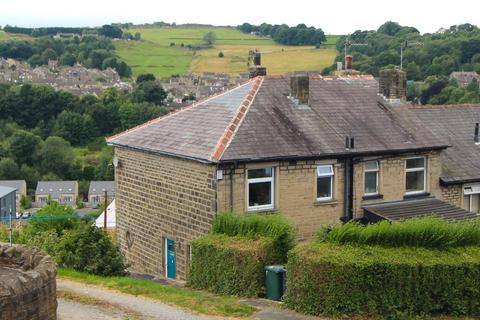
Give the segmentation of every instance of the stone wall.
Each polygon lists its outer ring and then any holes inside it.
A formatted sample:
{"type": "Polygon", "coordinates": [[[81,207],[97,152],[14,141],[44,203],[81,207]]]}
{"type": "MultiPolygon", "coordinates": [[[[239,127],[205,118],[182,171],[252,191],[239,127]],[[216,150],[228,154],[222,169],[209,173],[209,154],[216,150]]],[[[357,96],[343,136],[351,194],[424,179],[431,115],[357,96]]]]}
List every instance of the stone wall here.
{"type": "Polygon", "coordinates": [[[10,247],[6,245],[0,245],[0,320],[53,320],[57,319],[56,278],[56,268],[55,264],[49,256],[38,250],[20,246],[10,247]]]}
{"type": "Polygon", "coordinates": [[[456,206],[461,207],[462,207],[463,203],[463,194],[462,185],[452,185],[450,186],[442,187],[442,198],[444,201],[456,206]]]}
{"type": "Polygon", "coordinates": [[[190,251],[190,242],[198,236],[209,232],[216,213],[216,183],[214,179],[215,166],[193,161],[117,147],[114,152],[120,161],[116,171],[117,238],[122,251],[125,255],[132,271],[165,276],[165,250],[164,245],[165,239],[175,240],[177,279],[185,280],[189,263],[190,251]]]}
{"type": "MultiPolygon", "coordinates": [[[[343,161],[329,160],[259,163],[243,164],[236,168],[233,175],[234,194],[233,199],[233,211],[240,213],[247,212],[247,183],[246,175],[248,169],[271,167],[275,167],[275,210],[279,211],[295,225],[299,239],[310,239],[322,225],[339,223],[344,211],[344,176],[343,161]],[[321,164],[333,164],[335,169],[333,200],[325,202],[316,201],[316,167],[321,164]]],[[[384,197],[372,200],[363,200],[364,190],[364,161],[374,159],[372,158],[362,159],[354,165],[354,196],[353,213],[354,217],[359,218],[363,216],[362,205],[375,202],[392,201],[402,200],[405,194],[405,159],[412,156],[426,156],[427,162],[427,192],[441,200],[442,196],[439,184],[439,178],[441,171],[441,164],[438,151],[416,155],[409,155],[382,157],[377,158],[380,164],[379,185],[379,193],[384,197]]],[[[218,212],[225,212],[230,210],[230,169],[224,169],[224,179],[218,181],[218,212]]]]}

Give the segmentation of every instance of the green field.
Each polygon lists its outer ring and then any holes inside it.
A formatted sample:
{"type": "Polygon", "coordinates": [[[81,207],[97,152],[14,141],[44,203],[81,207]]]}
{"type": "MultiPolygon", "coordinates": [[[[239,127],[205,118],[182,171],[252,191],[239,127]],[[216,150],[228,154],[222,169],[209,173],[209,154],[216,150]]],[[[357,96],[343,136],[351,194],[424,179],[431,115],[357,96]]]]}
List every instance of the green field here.
{"type": "Polygon", "coordinates": [[[4,31],[0,31],[0,41],[6,39],[7,37],[6,33],[4,31]]]}
{"type": "MultiPolygon", "coordinates": [[[[334,47],[316,49],[312,46],[286,46],[277,44],[269,38],[245,34],[233,28],[219,27],[165,27],[130,29],[129,33],[141,32],[142,41],[116,41],[117,54],[131,66],[134,75],[150,72],[162,78],[177,74],[183,74],[189,72],[199,73],[206,72],[219,72],[227,73],[232,75],[247,71],[248,63],[248,51],[257,49],[264,53],[262,57],[262,64],[267,67],[268,74],[281,74],[292,71],[313,70],[319,70],[332,64],[337,53],[334,47]],[[216,36],[215,46],[209,49],[193,50],[186,48],[187,45],[197,46],[202,44],[204,35],[211,30],[216,36]],[[218,58],[219,52],[224,52],[224,58],[218,58]]],[[[327,37],[327,44],[334,44],[338,36],[332,36],[332,38],[327,37]]]]}

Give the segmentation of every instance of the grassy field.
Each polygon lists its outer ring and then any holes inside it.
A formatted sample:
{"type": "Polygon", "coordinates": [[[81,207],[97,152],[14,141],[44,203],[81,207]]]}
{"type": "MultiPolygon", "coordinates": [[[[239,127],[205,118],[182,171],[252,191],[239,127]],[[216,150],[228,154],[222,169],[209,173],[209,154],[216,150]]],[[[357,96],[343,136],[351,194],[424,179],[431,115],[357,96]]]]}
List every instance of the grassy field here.
{"type": "Polygon", "coordinates": [[[0,41],[15,39],[20,39],[27,40],[32,39],[30,36],[22,34],[14,34],[5,32],[0,30],[0,41]]]}
{"type": "MultiPolygon", "coordinates": [[[[116,41],[117,54],[131,66],[135,75],[147,72],[153,73],[157,76],[165,78],[175,74],[211,72],[224,72],[232,75],[247,71],[249,50],[257,49],[264,53],[262,59],[262,64],[267,67],[268,74],[281,74],[292,71],[313,70],[320,70],[332,63],[336,55],[335,47],[316,49],[312,46],[285,46],[277,44],[268,38],[242,33],[234,28],[216,27],[183,27],[173,27],[130,29],[130,33],[140,32],[142,36],[142,42],[130,41],[116,41]],[[201,45],[205,34],[211,31],[216,34],[216,42],[214,48],[199,50],[191,50],[184,47],[188,45],[201,45]],[[224,53],[224,58],[218,58],[219,51],[224,53]]],[[[327,39],[327,44],[334,44],[338,36],[333,36],[327,39]]]]}
{"type": "Polygon", "coordinates": [[[150,281],[134,279],[127,277],[102,277],[60,268],[58,271],[58,277],[90,285],[94,285],[101,286],[129,294],[147,297],[156,300],[174,305],[200,313],[213,316],[240,317],[246,317],[252,315],[256,308],[245,304],[240,303],[238,298],[227,296],[222,296],[186,289],[175,288],[150,281]]]}

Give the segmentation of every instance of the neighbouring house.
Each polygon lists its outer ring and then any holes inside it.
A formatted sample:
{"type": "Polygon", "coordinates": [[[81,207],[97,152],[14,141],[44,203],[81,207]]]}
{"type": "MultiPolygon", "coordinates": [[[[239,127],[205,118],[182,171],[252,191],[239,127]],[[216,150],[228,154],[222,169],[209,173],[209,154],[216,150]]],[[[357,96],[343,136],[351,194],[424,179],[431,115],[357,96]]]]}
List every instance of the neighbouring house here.
{"type": "Polygon", "coordinates": [[[5,223],[12,219],[16,219],[16,189],[11,187],[0,186],[0,223],[5,223]]]}
{"type": "Polygon", "coordinates": [[[451,147],[441,153],[441,157],[443,169],[440,178],[440,183],[442,191],[442,199],[454,205],[474,213],[480,213],[480,138],[479,134],[480,112],[480,105],[467,104],[465,105],[439,105],[417,106],[409,106],[409,109],[415,113],[426,127],[444,140],[451,147]]]}
{"type": "Polygon", "coordinates": [[[35,205],[38,207],[42,207],[48,204],[49,199],[58,203],[73,206],[75,206],[78,195],[78,181],[39,181],[35,193],[35,205]]]}
{"type": "Polygon", "coordinates": [[[27,188],[26,181],[24,180],[0,180],[0,186],[8,187],[17,189],[16,190],[16,204],[17,212],[20,208],[20,201],[23,195],[25,198],[27,195],[27,188]]]}
{"type": "Polygon", "coordinates": [[[107,192],[107,201],[109,205],[115,197],[115,181],[91,181],[90,184],[88,194],[88,202],[90,206],[95,207],[99,206],[105,202],[105,192],[107,192]]]}
{"type": "Polygon", "coordinates": [[[117,239],[133,270],[165,276],[174,267],[178,279],[185,279],[190,259],[190,242],[199,235],[209,232],[215,215],[228,211],[242,213],[279,211],[295,225],[299,239],[309,239],[323,225],[353,219],[397,219],[396,214],[415,208],[414,215],[435,214],[461,219],[475,216],[462,209],[443,201],[444,193],[439,183],[442,172],[442,153],[450,143],[425,126],[415,112],[404,105],[406,86],[405,73],[399,70],[383,71],[378,81],[371,76],[355,75],[328,77],[301,75],[267,77],[265,68],[257,66],[249,72],[252,79],[240,86],[109,138],[107,142],[115,147],[117,224],[117,239]]]}
{"type": "Polygon", "coordinates": [[[474,79],[478,82],[480,82],[480,76],[477,72],[473,71],[466,72],[464,71],[457,71],[451,73],[450,76],[451,79],[455,79],[458,83],[459,84],[463,86],[466,86],[471,83],[474,79]]]}

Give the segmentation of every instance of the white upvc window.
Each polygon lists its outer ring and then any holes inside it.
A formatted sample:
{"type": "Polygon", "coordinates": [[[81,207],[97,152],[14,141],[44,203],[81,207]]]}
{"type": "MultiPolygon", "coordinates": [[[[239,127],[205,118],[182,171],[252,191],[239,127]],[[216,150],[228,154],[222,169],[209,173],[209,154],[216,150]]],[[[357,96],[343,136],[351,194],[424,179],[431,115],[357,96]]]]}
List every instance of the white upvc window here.
{"type": "Polygon", "coordinates": [[[426,191],[426,157],[414,157],[412,158],[406,159],[405,164],[405,178],[406,194],[411,194],[422,193],[426,191]]]}
{"type": "Polygon", "coordinates": [[[470,185],[465,185],[463,188],[463,205],[462,207],[466,210],[473,213],[480,213],[480,184],[468,184],[470,185]]]}
{"type": "Polygon", "coordinates": [[[378,194],[379,176],[379,165],[378,161],[374,160],[370,161],[366,161],[364,165],[364,195],[374,195],[378,194]]]}
{"type": "Polygon", "coordinates": [[[327,201],[333,199],[333,190],[334,170],[333,165],[321,165],[317,167],[317,201],[327,201]]]}
{"type": "Polygon", "coordinates": [[[267,167],[269,168],[253,169],[249,169],[247,173],[248,174],[247,191],[247,195],[248,211],[253,211],[274,209],[274,167],[267,167]]]}

